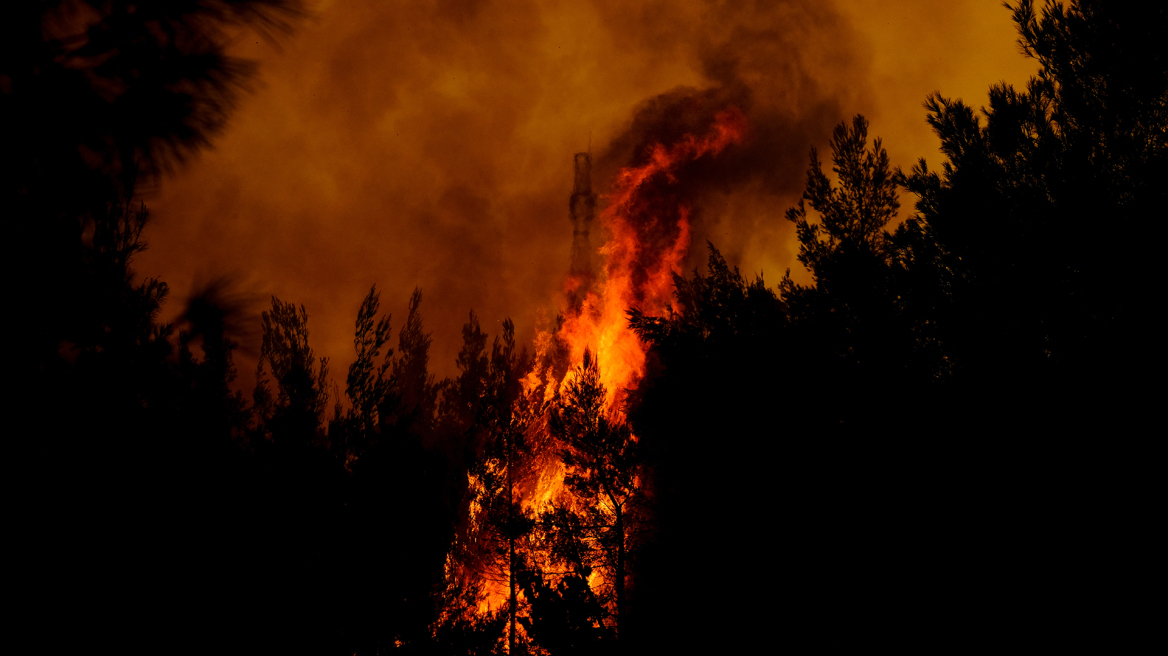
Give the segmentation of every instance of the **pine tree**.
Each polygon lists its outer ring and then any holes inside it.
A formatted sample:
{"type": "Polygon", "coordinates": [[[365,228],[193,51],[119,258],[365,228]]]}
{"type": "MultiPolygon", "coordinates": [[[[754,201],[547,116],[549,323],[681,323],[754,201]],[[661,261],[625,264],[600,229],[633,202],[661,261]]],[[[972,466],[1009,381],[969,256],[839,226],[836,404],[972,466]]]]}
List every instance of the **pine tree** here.
{"type": "Polygon", "coordinates": [[[569,373],[550,412],[549,425],[552,434],[563,444],[559,454],[566,468],[565,484],[577,498],[576,509],[561,508],[544,516],[552,534],[553,554],[560,560],[577,566],[599,564],[606,570],[607,584],[612,587],[617,631],[621,629],[627,607],[626,590],[630,551],[636,541],[639,528],[636,504],[641,473],[640,446],[626,423],[605,407],[606,390],[600,379],[598,363],[587,349],[581,364],[569,373]]]}
{"type": "Polygon", "coordinates": [[[286,441],[299,446],[320,445],[324,438],[324,423],[328,397],[328,358],[317,358],[308,342],[308,316],[304,307],[283,302],[273,295],[271,310],[261,313],[263,338],[256,376],[257,383],[253,395],[253,401],[261,422],[261,435],[272,441],[286,441]],[[274,395],[270,385],[271,381],[275,383],[274,395]]]}

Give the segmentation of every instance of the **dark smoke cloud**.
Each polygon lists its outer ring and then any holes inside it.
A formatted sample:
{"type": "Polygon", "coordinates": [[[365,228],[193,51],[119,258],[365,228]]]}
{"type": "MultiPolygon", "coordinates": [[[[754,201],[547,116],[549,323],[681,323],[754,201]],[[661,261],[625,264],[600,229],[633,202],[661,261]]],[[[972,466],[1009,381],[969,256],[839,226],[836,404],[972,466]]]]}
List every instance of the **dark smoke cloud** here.
{"type": "MultiPolygon", "coordinates": [[[[453,373],[461,325],[472,307],[490,330],[508,316],[515,319],[521,340],[531,336],[537,317],[557,311],[572,242],[567,206],[573,178],[573,153],[592,148],[595,158],[594,189],[602,194],[616,169],[636,160],[646,145],[709,121],[715,108],[732,103],[748,116],[748,140],[686,173],[698,220],[689,267],[701,263],[707,238],[747,272],[763,270],[772,285],[795,260],[791,230],[781,216],[802,190],[809,147],[825,145],[832,126],[860,111],[872,119],[873,132],[885,136],[895,163],[907,166],[919,155],[935,156],[919,103],[934,88],[973,98],[1005,74],[988,66],[1017,58],[1007,12],[980,3],[904,3],[787,1],[743,3],[496,0],[416,2],[323,0],[310,7],[314,18],[277,49],[259,39],[239,40],[235,54],[260,60],[260,87],[241,104],[218,144],[146,199],[155,218],[137,268],[143,275],[161,275],[176,290],[231,270],[254,282],[252,292],[306,305],[315,349],[332,358],[334,372],[343,372],[353,356],[351,338],[356,308],[374,282],[399,328],[411,290],[422,288],[424,320],[435,337],[431,363],[439,375],[453,373]],[[990,61],[970,54],[989,48],[1002,56],[990,61]]],[[[253,364],[240,362],[241,379],[253,364]]]]}

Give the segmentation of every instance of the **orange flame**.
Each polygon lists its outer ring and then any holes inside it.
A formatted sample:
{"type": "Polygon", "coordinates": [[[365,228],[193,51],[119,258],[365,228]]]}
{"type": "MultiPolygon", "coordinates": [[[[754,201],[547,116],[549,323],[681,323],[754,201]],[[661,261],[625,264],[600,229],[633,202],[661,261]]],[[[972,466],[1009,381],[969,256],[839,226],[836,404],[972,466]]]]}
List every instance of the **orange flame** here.
{"type": "MultiPolygon", "coordinates": [[[[602,381],[607,391],[609,412],[620,414],[616,397],[637,385],[645,373],[646,347],[628,326],[626,311],[634,306],[649,314],[663,314],[672,297],[673,275],[679,273],[690,244],[690,209],[680,198],[678,173],[682,166],[708,155],[715,156],[731,144],[741,142],[747,123],[741,111],[732,107],[718,113],[710,130],[702,137],[687,134],[671,146],[656,143],[648,150],[646,163],[619,170],[611,193],[605,196],[608,204],[599,217],[610,238],[599,250],[604,263],[602,280],[589,288],[578,311],[570,311],[559,331],[537,330],[535,368],[522,379],[524,389],[530,393],[546,384],[546,400],[550,400],[561,381],[554,380],[552,372],[540,365],[558,337],[569,346],[571,364],[581,363],[585,349],[595,352],[602,381]]],[[[553,505],[576,508],[576,500],[564,484],[565,468],[554,449],[545,450],[532,485],[516,491],[523,510],[537,513],[553,505]]],[[[482,589],[479,612],[504,608],[509,598],[507,578],[479,572],[482,589]]],[[[565,297],[573,295],[592,281],[570,275],[565,282],[565,297]]],[[[593,570],[588,583],[595,589],[604,584],[604,572],[593,570]]],[[[546,436],[546,425],[535,428],[546,436]]],[[[481,485],[472,477],[471,489],[481,485]]],[[[472,516],[479,510],[472,504],[472,516]]]]}
{"type": "MultiPolygon", "coordinates": [[[[679,202],[655,203],[662,190],[679,184],[676,175],[681,166],[707,155],[716,155],[729,145],[740,141],[745,131],[745,117],[736,107],[718,112],[711,130],[702,137],[687,135],[674,145],[653,144],[643,165],[623,168],[617,175],[607,208],[601,213],[601,223],[611,236],[599,251],[604,260],[604,280],[586,295],[581,310],[568,317],[560,333],[571,347],[571,362],[581,362],[586,347],[596,353],[602,380],[608,392],[608,401],[610,408],[618,392],[635,386],[644,375],[646,348],[627,325],[626,311],[633,306],[651,314],[663,313],[671,298],[673,275],[681,273],[680,264],[688,252],[690,241],[689,207],[679,202]]],[[[565,287],[575,289],[580,282],[570,279],[565,287]]]]}

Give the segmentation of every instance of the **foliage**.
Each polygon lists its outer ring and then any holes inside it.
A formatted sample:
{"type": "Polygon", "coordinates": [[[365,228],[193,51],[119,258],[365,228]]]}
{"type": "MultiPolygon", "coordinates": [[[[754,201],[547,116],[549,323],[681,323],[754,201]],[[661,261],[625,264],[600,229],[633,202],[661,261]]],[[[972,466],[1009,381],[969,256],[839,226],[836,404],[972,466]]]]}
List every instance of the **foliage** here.
{"type": "Polygon", "coordinates": [[[62,1],[13,3],[5,7],[0,75],[6,80],[3,107],[5,125],[21,125],[23,134],[6,136],[5,157],[24,160],[16,167],[21,179],[65,175],[74,181],[87,168],[113,177],[142,169],[152,175],[207,145],[209,137],[221,128],[253,66],[223,53],[230,29],[247,24],[265,33],[288,30],[303,10],[297,0],[238,0],[133,2],[129,1],[66,0],[62,1]]]}
{"type": "Polygon", "coordinates": [[[586,567],[578,572],[559,577],[553,585],[540,572],[529,568],[521,572],[520,579],[525,597],[530,600],[530,617],[524,617],[519,620],[532,640],[555,656],[578,656],[611,652],[615,642],[615,632],[604,623],[608,613],[588,583],[591,570],[586,567]]]}
{"type": "Polygon", "coordinates": [[[706,243],[709,253],[707,265],[708,272],[704,275],[695,270],[691,278],[674,275],[676,307],[670,306],[665,317],[646,316],[639,308],[631,308],[628,313],[630,326],[640,338],[659,348],[697,349],[716,343],[729,347],[771,339],[774,331],[784,320],[775,292],[767,287],[760,276],[747,283],[735,266],[732,270],[721,254],[711,243],[706,243]]]}
{"type": "Polygon", "coordinates": [[[867,147],[867,121],[862,115],[856,115],[850,128],[843,122],[834,129],[831,143],[833,170],[841,186],[835,189],[822,170],[815,147],[811,151],[806,189],[797,206],[786,211],[786,219],[796,224],[800,247],[798,259],[812,274],[818,284],[822,285],[831,281],[833,261],[865,254],[875,258],[882,255],[884,227],[896,214],[899,207],[895,181],[886,150],[882,148],[880,139],[876,139],[869,151],[867,147]],[[810,201],[811,206],[821,217],[817,224],[808,220],[804,201],[810,201]]]}
{"type": "MultiPolygon", "coordinates": [[[[483,395],[475,426],[484,433],[483,456],[471,469],[483,488],[477,500],[484,514],[485,526],[497,533],[499,556],[506,559],[507,544],[526,535],[532,529],[532,522],[521,507],[521,490],[530,485],[534,454],[527,435],[540,417],[540,401],[523,389],[521,379],[530,367],[530,361],[525,352],[515,352],[514,325],[508,320],[504,322],[502,340],[495,338],[485,374],[483,395]]],[[[510,565],[504,565],[504,570],[510,572],[510,565]]]]}
{"type": "MultiPolygon", "coordinates": [[[[780,562],[790,563],[780,587],[803,608],[819,608],[791,628],[811,639],[823,618],[891,627],[904,636],[920,634],[896,618],[909,615],[960,633],[982,619],[956,621],[892,590],[927,590],[964,618],[985,618],[988,605],[1025,614],[1042,635],[1071,634],[1107,643],[1136,608],[1099,602],[1131,594],[1107,574],[1118,555],[1136,547],[1147,510],[1140,424],[1153,402],[1142,379],[1150,354],[1156,239],[1136,238],[1165,207],[1165,150],[1168,146],[1168,68],[1161,44],[1168,33],[1168,11],[1160,7],[1085,1],[1012,6],[1023,52],[1039,61],[1040,73],[1022,89],[994,84],[983,112],[934,93],[925,104],[946,161],[935,171],[922,160],[910,173],[893,172],[878,141],[869,149],[861,116],[833,133],[834,187],[813,152],[803,201],[787,213],[814,284],[779,283],[780,298],[761,313],[748,312],[744,281],[711,256],[708,275],[677,283],[678,311],[656,319],[632,312],[632,325],[651,345],[649,373],[629,414],[653,464],[649,478],[660,528],[638,580],[654,587],[652,601],[665,607],[659,628],[688,610],[669,601],[689,592],[668,576],[696,558],[732,564],[738,553],[705,536],[719,532],[693,517],[693,508],[733,517],[721,534],[746,536],[762,517],[780,517],[785,537],[773,544],[780,562]],[[915,212],[889,233],[897,208],[897,184],[916,195],[915,212]],[[816,595],[827,588],[845,596],[876,594],[853,606],[816,595]],[[731,437],[740,457],[718,457],[718,437],[731,437]],[[1078,571],[1074,594],[1059,573],[1078,571]],[[976,544],[936,536],[979,535],[976,544]],[[1100,629],[1070,630],[1066,618],[1100,629]],[[1009,541],[1009,555],[987,546],[1009,541]],[[881,580],[881,571],[896,571],[896,581],[881,580]]],[[[719,599],[743,599],[778,583],[720,587],[719,599]]],[[[726,622],[753,611],[744,601],[726,610],[726,622]]],[[[702,635],[726,652],[725,636],[702,635]]]]}
{"type": "Polygon", "coordinates": [[[377,412],[394,382],[387,378],[386,374],[392,362],[393,349],[387,349],[382,364],[375,366],[375,362],[390,337],[390,315],[377,317],[380,295],[373,286],[358,310],[354,340],[356,359],[349,369],[346,381],[346,393],[352,405],[352,410],[363,432],[370,433],[378,423],[377,412]]]}
{"type": "Polygon", "coordinates": [[[637,445],[626,424],[609,418],[605,405],[606,390],[600,381],[598,363],[591,353],[586,351],[581,365],[575,369],[567,380],[550,417],[550,425],[553,434],[565,443],[560,455],[568,471],[564,482],[580,497],[586,499],[600,498],[610,504],[614,512],[623,507],[634,492],[638,470],[637,445]]]}
{"type": "MultiPolygon", "coordinates": [[[[1038,61],[1041,70],[1022,91],[1005,84],[994,85],[981,118],[966,104],[934,94],[927,99],[928,119],[940,138],[946,159],[939,173],[922,161],[902,181],[917,197],[917,214],[896,234],[906,281],[918,314],[931,313],[936,337],[966,389],[975,395],[991,383],[1038,393],[1042,404],[1081,411],[1096,380],[1114,380],[1121,385],[1103,393],[1110,399],[1141,392],[1129,383],[1148,332],[1148,296],[1154,258],[1149,240],[1131,239],[1129,233],[1165,205],[1163,178],[1168,169],[1168,64],[1157,44],[1168,31],[1168,14],[1163,7],[1122,7],[1100,2],[1051,3],[1037,16],[1032,2],[1020,2],[1013,10],[1024,52],[1038,61]],[[1017,372],[1002,382],[1000,371],[1017,372]],[[992,229],[986,229],[986,217],[993,217],[992,229]]],[[[1102,414],[1091,421],[1111,421],[1102,414]]]]}
{"type": "MultiPolygon", "coordinates": [[[[1165,8],[1084,1],[1013,6],[1022,48],[1041,68],[1024,88],[994,84],[984,111],[934,93],[925,104],[946,161],[898,175],[861,115],[831,135],[833,182],[812,150],[803,199],[787,213],[813,284],[750,282],[710,244],[706,271],[676,278],[676,305],[660,318],[629,309],[630,325],[650,346],[647,375],[628,407],[609,408],[592,353],[567,376],[549,408],[509,320],[492,344],[473,314],[464,328],[457,380],[435,381],[416,289],[395,349],[374,287],[356,310],[353,366],[326,432],[327,362],[310,347],[306,308],[274,299],[266,312],[253,408],[233,388],[239,325],[249,310],[217,281],[193,295],[176,327],[158,323],[167,285],[132,271],[150,215],[133,190],[209,142],[243,87],[249,67],[223,54],[225,32],[241,22],[276,29],[298,5],[274,0],[136,3],[75,1],[6,5],[0,30],[0,115],[5,121],[0,192],[26,256],[13,316],[20,316],[17,405],[39,420],[15,438],[17,565],[37,578],[14,586],[28,631],[83,648],[99,640],[143,651],[235,649],[279,653],[497,652],[539,648],[555,654],[590,653],[620,648],[719,653],[756,649],[760,635],[788,643],[946,641],[957,635],[1015,639],[1011,615],[1036,636],[1116,647],[1149,612],[1130,582],[1147,580],[1143,546],[1157,481],[1142,419],[1156,403],[1144,370],[1156,368],[1154,217],[1163,213],[1168,136],[1165,8]],[[547,419],[575,499],[537,515],[523,510],[549,446],[537,440],[547,419]],[[513,586],[509,608],[481,614],[478,575],[490,568],[513,586]],[[916,196],[915,212],[893,231],[898,184],[916,196]],[[447,557],[480,547],[474,575],[461,578],[447,557]]],[[[557,341],[539,366],[561,373],[567,352],[557,341]]]]}
{"type": "Polygon", "coordinates": [[[254,404],[263,424],[262,431],[269,435],[282,433],[302,444],[311,444],[323,437],[323,430],[328,398],[328,359],[316,357],[308,342],[307,312],[302,305],[298,308],[273,296],[271,310],[262,312],[263,341],[256,373],[256,387],[253,393],[254,404]],[[266,373],[265,364],[276,387],[274,396],[266,373]]]}
{"type": "Polygon", "coordinates": [[[576,497],[576,507],[552,509],[541,520],[550,534],[555,558],[576,566],[578,573],[597,564],[604,566],[606,584],[612,591],[618,628],[626,608],[625,594],[630,555],[634,551],[639,530],[636,500],[642,469],[639,444],[627,424],[605,407],[606,391],[600,380],[598,362],[586,349],[582,363],[571,371],[561,386],[549,414],[549,432],[563,444],[559,454],[566,469],[564,484],[576,497]]]}
{"type": "Polygon", "coordinates": [[[406,320],[399,332],[398,347],[390,369],[391,376],[395,382],[392,391],[387,396],[379,415],[384,430],[389,427],[400,433],[408,433],[416,439],[432,433],[436,428],[434,423],[438,407],[438,394],[444,385],[436,384],[433,376],[428,373],[429,354],[432,338],[423,328],[420,306],[422,297],[421,290],[415,289],[411,296],[406,320]]]}

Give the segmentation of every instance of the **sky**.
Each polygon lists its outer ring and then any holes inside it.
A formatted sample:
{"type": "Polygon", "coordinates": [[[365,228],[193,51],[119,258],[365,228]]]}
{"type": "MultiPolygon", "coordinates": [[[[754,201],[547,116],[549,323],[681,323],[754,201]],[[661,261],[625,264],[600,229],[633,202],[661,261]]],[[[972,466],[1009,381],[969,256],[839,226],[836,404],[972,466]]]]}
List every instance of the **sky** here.
{"type": "MultiPolygon", "coordinates": [[[[341,383],[352,356],[355,312],[372,284],[380,290],[383,310],[393,315],[394,343],[414,287],[422,289],[425,326],[432,333],[431,372],[454,375],[461,328],[472,309],[491,334],[510,316],[523,342],[559,311],[572,238],[568,212],[575,152],[593,153],[594,186],[602,205],[609,180],[655,138],[684,129],[703,115],[732,104],[745,113],[749,130],[743,143],[710,166],[707,178],[694,193],[694,240],[686,270],[705,265],[707,239],[749,277],[760,272],[772,287],[789,267],[796,281],[809,280],[797,260],[793,226],[782,215],[801,195],[812,146],[826,159],[832,127],[858,113],[870,119],[869,137],[880,137],[894,165],[908,169],[922,156],[936,168],[942,159],[921,105],[931,91],[981,107],[993,82],[1022,85],[1037,67],[1021,55],[1009,11],[995,1],[790,0],[781,2],[472,0],[318,0],[295,32],[272,40],[244,32],[235,35],[229,52],[258,62],[258,75],[213,146],[145,192],[152,219],[144,235],[150,247],[135,260],[139,276],[163,278],[173,290],[162,320],[175,320],[191,290],[225,276],[257,316],[272,295],[307,307],[313,349],[330,358],[333,377],[341,383]]],[[[258,335],[251,334],[239,359],[240,383],[249,391],[258,335]]],[[[902,196],[902,217],[912,210],[912,196],[902,196]]]]}

